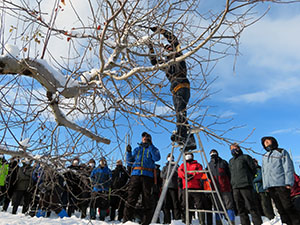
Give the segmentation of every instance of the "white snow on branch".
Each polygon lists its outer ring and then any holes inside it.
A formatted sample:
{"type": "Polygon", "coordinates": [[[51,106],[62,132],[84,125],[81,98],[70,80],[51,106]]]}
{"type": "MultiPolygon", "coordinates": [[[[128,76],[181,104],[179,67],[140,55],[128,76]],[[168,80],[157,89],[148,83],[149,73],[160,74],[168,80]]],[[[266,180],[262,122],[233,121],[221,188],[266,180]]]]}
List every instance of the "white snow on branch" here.
{"type": "Polygon", "coordinates": [[[29,140],[29,138],[27,138],[19,142],[21,146],[25,147],[26,148],[30,147],[29,140]]]}
{"type": "Polygon", "coordinates": [[[59,71],[54,69],[51,65],[49,65],[47,61],[41,59],[37,59],[36,61],[44,66],[55,78],[61,85],[67,88],[69,88],[79,86],[79,84],[77,80],[74,80],[74,79],[63,74],[59,71]]]}
{"type": "Polygon", "coordinates": [[[4,48],[4,55],[2,56],[7,56],[9,57],[16,58],[20,55],[19,54],[20,51],[18,47],[14,45],[6,44],[4,48]]]}
{"type": "Polygon", "coordinates": [[[80,76],[81,80],[83,83],[87,83],[94,77],[99,73],[99,70],[94,68],[95,69],[93,69],[90,71],[85,72],[80,76]]]}

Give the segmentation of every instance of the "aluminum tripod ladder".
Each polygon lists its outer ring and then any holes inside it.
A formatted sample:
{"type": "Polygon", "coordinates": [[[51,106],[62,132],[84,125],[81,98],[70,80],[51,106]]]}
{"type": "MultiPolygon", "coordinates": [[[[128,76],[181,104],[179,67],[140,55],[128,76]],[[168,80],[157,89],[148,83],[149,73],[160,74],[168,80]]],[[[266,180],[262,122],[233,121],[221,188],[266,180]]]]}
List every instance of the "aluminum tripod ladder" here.
{"type": "MultiPolygon", "coordinates": [[[[227,224],[232,225],[220,194],[217,188],[214,191],[210,183],[210,190],[188,190],[187,186],[188,184],[187,176],[187,172],[197,172],[206,173],[207,177],[213,177],[210,167],[209,167],[207,158],[205,154],[202,142],[200,138],[200,132],[204,129],[200,128],[194,128],[189,131],[188,139],[190,138],[190,135],[195,134],[199,145],[199,149],[185,152],[186,145],[176,145],[172,142],[172,147],[171,158],[173,155],[174,149],[180,147],[180,154],[178,158],[175,163],[175,165],[171,171],[171,164],[169,163],[167,174],[168,174],[167,178],[163,186],[161,194],[154,213],[151,223],[156,223],[157,220],[162,207],[163,202],[166,196],[167,190],[168,190],[168,186],[173,175],[181,158],[183,158],[186,186],[184,190],[185,200],[186,198],[185,216],[185,220],[187,225],[191,224],[190,223],[189,212],[208,213],[214,213],[218,214],[220,218],[222,218],[221,214],[226,216],[227,224]],[[213,205],[215,210],[193,209],[189,209],[188,199],[188,195],[192,192],[205,193],[209,193],[212,195],[213,205]],[[185,156],[188,153],[200,153],[202,161],[203,168],[205,168],[205,164],[207,166],[207,170],[195,171],[187,171],[185,156]],[[221,208],[218,206],[221,205],[221,208]]],[[[211,179],[214,187],[218,187],[217,186],[214,179],[211,179]]],[[[220,221],[224,224],[222,220],[220,221]]],[[[189,141],[187,140],[186,143],[189,141]]]]}

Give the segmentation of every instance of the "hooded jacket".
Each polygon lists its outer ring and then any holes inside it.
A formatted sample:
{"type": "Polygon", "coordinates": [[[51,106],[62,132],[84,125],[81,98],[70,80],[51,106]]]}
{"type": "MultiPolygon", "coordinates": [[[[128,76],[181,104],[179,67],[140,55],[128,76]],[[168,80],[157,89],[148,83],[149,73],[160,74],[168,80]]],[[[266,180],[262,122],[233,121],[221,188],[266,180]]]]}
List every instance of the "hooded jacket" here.
{"type": "Polygon", "coordinates": [[[294,183],[294,168],[293,163],[287,151],[278,147],[278,141],[273,137],[263,137],[261,140],[264,148],[267,149],[264,145],[264,141],[269,138],[272,142],[271,149],[263,156],[262,165],[263,188],[266,189],[273,187],[287,186],[288,185],[292,187],[294,183]]]}
{"type": "MultiPolygon", "coordinates": [[[[203,185],[201,180],[203,175],[203,173],[199,172],[198,171],[204,170],[203,169],[202,165],[195,160],[193,160],[189,162],[187,160],[186,164],[187,170],[187,174],[194,175],[194,176],[192,179],[188,180],[188,189],[203,189],[203,185]],[[197,172],[188,172],[190,171],[197,171],[197,172]]],[[[178,176],[182,179],[183,185],[183,189],[187,188],[186,187],[186,182],[185,175],[184,164],[180,164],[182,165],[178,168],[178,176]]]]}
{"type": "Polygon", "coordinates": [[[139,176],[143,175],[145,176],[154,177],[153,172],[155,168],[155,162],[160,160],[161,156],[159,150],[152,144],[145,143],[141,143],[138,147],[133,150],[133,152],[127,152],[127,163],[128,165],[132,165],[132,171],[131,175],[134,176],[134,175],[139,176]],[[145,168],[143,169],[140,168],[145,168]]]}

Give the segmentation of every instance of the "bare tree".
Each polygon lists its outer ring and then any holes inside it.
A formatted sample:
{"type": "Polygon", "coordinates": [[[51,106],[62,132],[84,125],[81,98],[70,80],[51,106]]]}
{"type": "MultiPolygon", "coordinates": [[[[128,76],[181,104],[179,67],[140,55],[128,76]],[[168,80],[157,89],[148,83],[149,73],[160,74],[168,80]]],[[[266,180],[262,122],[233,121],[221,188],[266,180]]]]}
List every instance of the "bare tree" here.
{"type": "MultiPolygon", "coordinates": [[[[224,122],[214,115],[210,119],[204,101],[210,94],[209,87],[215,78],[210,75],[216,63],[225,57],[238,55],[239,38],[245,28],[258,20],[260,16],[253,14],[255,8],[262,0],[247,1],[229,0],[219,1],[213,9],[204,2],[196,0],[186,0],[170,1],[116,0],[112,1],[102,0],[93,1],[87,0],[80,4],[73,1],[55,0],[28,1],[24,0],[1,0],[1,33],[2,55],[0,59],[0,90],[1,142],[11,146],[0,149],[3,153],[22,155],[47,153],[52,155],[69,157],[89,153],[91,157],[109,154],[104,145],[113,142],[112,152],[123,143],[126,130],[133,132],[133,127],[139,123],[151,129],[155,126],[171,134],[170,124],[175,124],[175,115],[168,86],[169,84],[162,69],[177,61],[186,60],[188,64],[189,77],[191,81],[192,97],[188,108],[190,124],[197,127],[202,127],[207,136],[216,140],[231,141],[225,137],[226,131],[218,129],[216,125],[224,122]],[[152,66],[149,61],[149,50],[147,45],[151,42],[154,46],[156,55],[163,59],[167,53],[160,47],[167,42],[162,35],[149,29],[154,26],[162,27],[169,30],[177,36],[181,44],[182,56],[171,61],[152,66]],[[26,151],[16,152],[20,147],[26,151]]],[[[276,3],[287,3],[287,1],[270,1],[276,3]]]]}

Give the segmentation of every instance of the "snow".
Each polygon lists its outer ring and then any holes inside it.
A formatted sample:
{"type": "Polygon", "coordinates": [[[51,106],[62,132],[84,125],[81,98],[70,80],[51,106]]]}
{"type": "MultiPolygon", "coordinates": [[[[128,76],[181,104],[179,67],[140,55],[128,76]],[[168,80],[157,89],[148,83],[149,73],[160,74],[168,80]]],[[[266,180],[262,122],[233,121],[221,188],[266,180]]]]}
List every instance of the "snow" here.
{"type": "Polygon", "coordinates": [[[27,138],[19,142],[21,146],[26,147],[24,148],[29,148],[30,146],[29,142],[29,138],[27,138]]]}
{"type": "Polygon", "coordinates": [[[65,86],[69,88],[79,86],[79,82],[70,77],[68,77],[64,75],[59,71],[54,69],[53,67],[48,64],[48,62],[42,59],[37,59],[36,61],[44,66],[55,78],[60,84],[61,86],[65,86]]]}
{"type": "Polygon", "coordinates": [[[4,55],[2,56],[6,56],[16,58],[20,55],[19,54],[20,51],[18,47],[14,45],[8,44],[6,44],[4,48],[4,55]]]}
{"type": "Polygon", "coordinates": [[[91,79],[93,77],[97,75],[99,70],[95,69],[92,69],[89,73],[89,71],[82,73],[84,74],[80,76],[82,82],[85,83],[89,82],[91,79]]]}
{"type": "MultiPolygon", "coordinates": [[[[39,224],[48,225],[85,225],[89,224],[100,225],[123,225],[121,222],[117,221],[111,221],[113,222],[94,220],[90,221],[89,219],[80,219],[80,213],[76,212],[72,217],[68,218],[60,218],[52,211],[50,218],[41,218],[26,216],[21,213],[22,207],[20,206],[16,215],[12,215],[11,212],[12,208],[9,207],[7,212],[0,212],[0,225],[41,225],[39,224]]],[[[279,217],[275,217],[271,222],[267,218],[263,217],[263,221],[264,221],[263,225],[283,225],[279,217]]],[[[185,225],[181,221],[177,220],[177,221],[173,220],[170,225],[185,225]]],[[[126,222],[124,225],[134,225],[138,225],[138,223],[130,222],[126,222]]],[[[239,217],[236,217],[235,225],[239,225],[240,223],[239,217]]],[[[199,224],[199,220],[193,220],[191,224],[197,225],[199,224]]],[[[107,220],[110,217],[106,217],[107,220]]]]}

